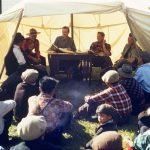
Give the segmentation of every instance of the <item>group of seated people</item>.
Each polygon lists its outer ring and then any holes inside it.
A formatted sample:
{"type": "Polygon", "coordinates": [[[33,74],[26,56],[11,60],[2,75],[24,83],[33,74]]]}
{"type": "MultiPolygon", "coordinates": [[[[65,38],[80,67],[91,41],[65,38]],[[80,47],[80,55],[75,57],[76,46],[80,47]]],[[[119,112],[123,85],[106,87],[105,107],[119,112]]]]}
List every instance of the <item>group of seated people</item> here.
{"type": "MultiPolygon", "coordinates": [[[[33,41],[28,37],[26,43],[23,36],[19,33],[17,33],[11,50],[9,54],[17,63],[17,65],[6,80],[1,86],[0,91],[0,108],[1,113],[0,124],[0,145],[9,145],[9,137],[8,130],[11,125],[14,116],[15,119],[18,124],[17,129],[18,136],[22,139],[22,142],[10,148],[12,150],[24,150],[28,149],[47,150],[60,150],[64,148],[57,145],[62,138],[62,134],[71,124],[71,119],[86,119],[93,122],[93,118],[98,118],[99,126],[96,130],[96,134],[85,146],[85,150],[99,150],[103,149],[120,150],[122,149],[122,138],[117,131],[118,130],[117,126],[128,124],[131,114],[138,115],[138,120],[139,134],[134,141],[133,146],[135,150],[148,149],[149,144],[148,140],[150,137],[149,126],[150,128],[150,113],[149,109],[150,99],[150,58],[148,53],[141,51],[139,47],[136,46],[134,37],[129,33],[128,43],[123,52],[119,61],[113,66],[110,57],[111,53],[110,45],[105,42],[104,37],[104,33],[98,32],[97,37],[98,41],[93,43],[92,44],[90,49],[95,52],[99,51],[99,55],[102,59],[107,60],[112,68],[104,73],[102,76],[102,81],[108,86],[104,90],[92,95],[86,95],[84,99],[84,104],[80,106],[73,116],[73,106],[70,102],[59,99],[55,93],[56,92],[59,81],[54,78],[48,76],[45,67],[45,60],[40,54],[37,39],[34,46],[28,48],[28,43],[33,41]],[[32,52],[33,47],[36,47],[35,53],[32,52]],[[21,48],[24,44],[25,49],[21,48]]],[[[69,32],[68,28],[64,27],[63,29],[64,35],[67,35],[67,40],[62,36],[57,38],[53,46],[55,48],[59,47],[66,48],[65,43],[69,43],[76,49],[74,44],[68,36],[69,32]],[[63,44],[60,47],[59,44],[63,44]]],[[[33,29],[29,33],[36,38],[37,31],[33,29]]],[[[99,60],[95,60],[95,64],[97,64],[99,60]]],[[[99,63],[102,65],[103,62],[99,63]]]]}
{"type": "MultiPolygon", "coordinates": [[[[149,145],[148,140],[150,136],[149,131],[150,123],[150,116],[149,99],[146,99],[141,85],[140,87],[140,82],[136,80],[136,74],[133,79],[132,67],[128,64],[124,64],[117,70],[108,70],[102,77],[102,79],[107,86],[104,90],[93,95],[86,95],[84,99],[85,103],[77,109],[73,116],[73,106],[70,102],[57,98],[56,92],[59,81],[51,77],[45,76],[39,79],[39,72],[34,69],[26,69],[21,76],[22,81],[17,86],[13,100],[7,100],[3,97],[0,102],[1,111],[0,128],[0,145],[10,145],[9,139],[8,130],[12,122],[13,115],[18,124],[17,127],[17,134],[23,140],[19,144],[12,146],[9,150],[24,150],[28,149],[49,150],[60,150],[64,148],[62,146],[58,146],[62,139],[63,132],[67,132],[68,127],[70,127],[72,119],[85,119],[89,121],[93,121],[93,117],[98,119],[99,125],[96,129],[96,134],[88,143],[88,140],[84,148],[87,150],[100,150],[102,149],[121,150],[123,146],[121,135],[117,132],[118,130],[117,126],[126,125],[129,121],[131,114],[138,115],[138,119],[139,135],[134,140],[133,144],[128,146],[131,148],[137,150],[146,149],[149,145]]],[[[1,89],[0,96],[3,92],[3,89],[1,89]]]]}

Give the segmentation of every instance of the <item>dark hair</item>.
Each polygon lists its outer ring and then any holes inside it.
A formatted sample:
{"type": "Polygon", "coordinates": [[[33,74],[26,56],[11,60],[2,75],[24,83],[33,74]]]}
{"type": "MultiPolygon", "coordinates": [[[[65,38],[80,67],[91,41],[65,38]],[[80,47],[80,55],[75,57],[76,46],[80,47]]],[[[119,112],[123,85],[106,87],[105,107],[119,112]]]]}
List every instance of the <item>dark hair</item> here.
{"type": "Polygon", "coordinates": [[[135,38],[134,39],[136,42],[137,40],[132,33],[129,33],[129,37],[135,38]]]}
{"type": "Polygon", "coordinates": [[[44,76],[41,80],[40,78],[39,85],[40,89],[41,87],[42,92],[47,93],[51,93],[56,86],[56,84],[59,82],[53,78],[46,76],[44,76]]]}
{"type": "Polygon", "coordinates": [[[24,40],[24,36],[20,33],[18,33],[20,32],[16,33],[14,40],[13,44],[14,42],[14,44],[18,44],[24,40]]]}
{"type": "Polygon", "coordinates": [[[97,34],[100,34],[103,38],[105,35],[105,33],[103,32],[97,32],[97,34]]]}
{"type": "Polygon", "coordinates": [[[63,26],[62,29],[67,29],[68,31],[69,33],[70,31],[68,26],[63,26]]]}

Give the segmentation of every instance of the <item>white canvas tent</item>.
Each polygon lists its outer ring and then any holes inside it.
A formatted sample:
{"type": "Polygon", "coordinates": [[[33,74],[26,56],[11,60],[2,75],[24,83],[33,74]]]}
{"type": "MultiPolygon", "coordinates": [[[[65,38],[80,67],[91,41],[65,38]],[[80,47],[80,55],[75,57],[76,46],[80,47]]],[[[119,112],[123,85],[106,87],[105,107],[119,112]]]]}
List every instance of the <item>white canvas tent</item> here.
{"type": "Polygon", "coordinates": [[[127,40],[128,33],[130,32],[129,27],[136,37],[139,43],[143,49],[149,51],[150,44],[149,41],[150,37],[149,33],[150,19],[150,9],[149,11],[150,3],[148,0],[133,0],[132,3],[130,1],[112,0],[75,0],[44,0],[40,1],[34,0],[24,0],[19,3],[9,10],[0,15],[0,47],[1,53],[0,57],[1,61],[0,70],[1,70],[3,63],[4,58],[9,48],[14,35],[17,31],[21,32],[25,37],[27,32],[28,33],[30,28],[33,27],[42,33],[37,36],[40,41],[40,49],[43,55],[47,55],[46,51],[54,41],[57,36],[61,34],[61,28],[65,25],[70,26],[75,42],[76,46],[79,51],[87,51],[91,43],[96,40],[96,35],[97,31],[101,31],[105,32],[106,36],[106,41],[111,44],[112,48],[112,57],[113,61],[120,57],[121,52],[127,40]]]}

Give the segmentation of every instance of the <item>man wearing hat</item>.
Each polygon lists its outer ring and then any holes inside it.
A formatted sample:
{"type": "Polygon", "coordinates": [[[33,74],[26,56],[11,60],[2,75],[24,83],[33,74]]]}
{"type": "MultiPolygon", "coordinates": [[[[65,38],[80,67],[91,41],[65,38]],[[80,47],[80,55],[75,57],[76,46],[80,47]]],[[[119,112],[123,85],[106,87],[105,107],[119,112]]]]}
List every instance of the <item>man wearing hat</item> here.
{"type": "Polygon", "coordinates": [[[148,106],[150,103],[150,53],[148,52],[141,52],[141,53],[139,61],[139,65],[140,65],[136,71],[135,74],[134,78],[136,79],[142,88],[144,92],[145,98],[145,102],[148,106]]]}
{"type": "Polygon", "coordinates": [[[44,140],[44,136],[46,129],[47,124],[45,119],[44,116],[40,116],[30,115],[22,119],[20,123],[18,124],[17,129],[18,136],[24,141],[20,143],[15,146],[11,147],[10,150],[61,150],[61,148],[58,148],[50,143],[45,142],[44,140]]]}
{"type": "Polygon", "coordinates": [[[116,121],[117,123],[119,116],[117,112],[114,107],[108,104],[103,104],[99,106],[96,111],[98,118],[99,126],[100,127],[96,128],[96,135],[86,144],[85,149],[86,149],[90,150],[92,146],[92,144],[95,138],[96,137],[104,132],[111,131],[116,131],[118,130],[117,127],[116,121]]]}
{"type": "Polygon", "coordinates": [[[37,82],[39,74],[37,70],[32,69],[28,69],[24,71],[21,76],[22,80],[22,82],[17,85],[14,97],[14,99],[16,102],[16,108],[14,110],[14,116],[16,120],[17,121],[21,121],[21,119],[27,115],[28,111],[28,98],[34,95],[37,95],[39,93],[38,84],[37,82]]]}
{"type": "Polygon", "coordinates": [[[133,73],[132,66],[129,64],[123,64],[121,68],[118,69],[118,72],[120,76],[120,84],[124,87],[128,94],[131,99],[132,105],[132,113],[136,115],[143,110],[145,100],[144,93],[142,88],[139,84],[133,77],[134,74],[133,73]]]}
{"type": "Polygon", "coordinates": [[[37,30],[33,28],[32,27],[27,35],[29,35],[29,37],[25,38],[24,42],[22,47],[25,52],[26,52],[27,56],[31,62],[31,63],[36,64],[42,64],[46,66],[46,62],[45,57],[41,56],[40,53],[39,46],[40,48],[39,44],[39,40],[37,38],[37,34],[40,34],[40,32],[37,32],[37,30]],[[34,53],[33,51],[34,49],[34,53]]]}
{"type": "Polygon", "coordinates": [[[114,70],[109,70],[111,71],[107,71],[102,77],[103,82],[104,81],[108,88],[104,90],[101,92],[97,93],[94,95],[89,95],[85,96],[84,101],[85,99],[85,104],[81,106],[78,110],[78,114],[82,116],[83,115],[88,118],[96,113],[95,112],[95,111],[98,106],[104,103],[107,103],[112,105],[116,110],[119,114],[121,119],[120,118],[120,123],[125,123],[128,119],[132,111],[132,107],[131,100],[123,86],[119,83],[119,76],[118,72],[114,70]]]}

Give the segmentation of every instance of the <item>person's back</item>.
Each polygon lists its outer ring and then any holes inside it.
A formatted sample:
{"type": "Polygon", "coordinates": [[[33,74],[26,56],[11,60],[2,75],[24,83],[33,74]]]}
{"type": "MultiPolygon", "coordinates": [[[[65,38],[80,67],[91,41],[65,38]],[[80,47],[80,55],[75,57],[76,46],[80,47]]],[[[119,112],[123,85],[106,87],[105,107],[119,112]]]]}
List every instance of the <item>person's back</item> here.
{"type": "Polygon", "coordinates": [[[131,99],[133,109],[132,113],[136,115],[137,114],[141,111],[142,111],[144,104],[145,100],[144,93],[142,88],[139,84],[133,77],[134,73],[133,75],[133,69],[131,65],[129,64],[123,64],[121,68],[118,69],[118,72],[120,76],[120,81],[119,83],[124,87],[128,94],[131,99]]]}
{"type": "Polygon", "coordinates": [[[132,107],[131,100],[124,88],[121,84],[117,83],[118,84],[113,84],[111,88],[110,86],[108,89],[107,88],[105,92],[108,92],[108,94],[110,97],[110,99],[108,99],[108,103],[112,104],[119,114],[122,116],[129,114],[130,114],[131,110],[132,112],[132,107]]]}
{"type": "Polygon", "coordinates": [[[84,97],[85,103],[80,107],[79,108],[77,113],[78,114],[74,117],[77,118],[76,116],[84,116],[88,118],[93,115],[95,115],[95,111],[98,106],[105,103],[112,105],[116,110],[120,116],[120,121],[119,119],[120,124],[127,122],[128,119],[132,111],[132,107],[131,100],[126,91],[122,85],[118,83],[119,81],[119,76],[118,72],[114,71],[115,70],[111,70],[107,72],[102,76],[102,80],[107,84],[108,88],[94,95],[88,95],[84,97]]]}
{"type": "Polygon", "coordinates": [[[64,128],[70,124],[72,115],[71,112],[73,107],[71,103],[66,101],[61,100],[56,98],[54,98],[54,93],[57,85],[59,81],[53,78],[45,76],[39,82],[39,84],[40,94],[37,96],[30,97],[28,101],[29,105],[29,110],[28,114],[40,114],[44,116],[46,120],[47,124],[47,133],[45,137],[45,139],[49,140],[51,138],[53,141],[55,137],[56,138],[55,142],[59,142],[58,141],[62,135],[64,128]]]}
{"type": "Polygon", "coordinates": [[[109,131],[105,132],[96,137],[93,141],[92,146],[92,150],[122,150],[122,139],[121,134],[120,136],[117,132],[113,131],[109,131]]]}
{"type": "Polygon", "coordinates": [[[14,110],[14,114],[15,118],[17,121],[21,121],[21,119],[27,115],[28,111],[28,98],[34,95],[38,94],[39,91],[38,86],[36,81],[37,81],[39,75],[38,71],[37,71],[33,69],[28,69],[22,73],[21,77],[23,81],[17,85],[14,97],[14,99],[16,102],[16,108],[14,110]]]}
{"type": "Polygon", "coordinates": [[[53,131],[57,126],[58,122],[59,122],[61,117],[63,113],[68,112],[70,112],[72,108],[72,104],[66,101],[64,101],[60,99],[54,98],[47,94],[40,94],[40,95],[36,97],[32,97],[28,100],[30,101],[33,99],[31,98],[36,98],[36,99],[38,102],[40,109],[40,110],[44,110],[42,112],[43,117],[44,115],[47,122],[47,126],[48,130],[49,130],[53,131]]]}
{"type": "Polygon", "coordinates": [[[150,63],[146,63],[148,64],[144,64],[139,67],[135,73],[134,79],[135,78],[137,80],[144,90],[148,92],[149,94],[150,92],[150,81],[149,83],[150,79],[150,63]]]}
{"type": "Polygon", "coordinates": [[[18,67],[18,63],[16,58],[13,52],[13,47],[11,47],[10,51],[9,51],[4,60],[6,71],[6,75],[10,76],[10,75],[16,71],[18,67]]]}

